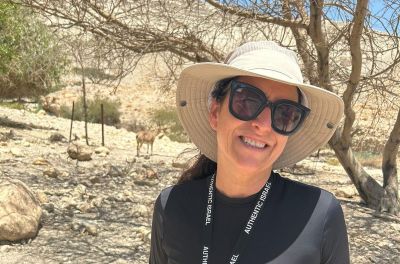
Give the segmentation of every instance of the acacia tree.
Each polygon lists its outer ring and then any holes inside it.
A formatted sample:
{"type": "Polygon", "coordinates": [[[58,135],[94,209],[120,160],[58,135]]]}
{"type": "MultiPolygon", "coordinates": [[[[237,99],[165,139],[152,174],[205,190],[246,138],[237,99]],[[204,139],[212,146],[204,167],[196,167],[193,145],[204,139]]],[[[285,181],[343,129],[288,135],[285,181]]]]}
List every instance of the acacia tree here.
{"type": "Polygon", "coordinates": [[[355,2],[343,1],[335,1],[327,3],[321,0],[307,2],[298,0],[292,1],[287,0],[279,1],[226,1],[222,4],[213,0],[206,1],[222,11],[249,18],[286,27],[290,29],[306,70],[305,74],[311,83],[334,92],[334,82],[338,83],[337,88],[344,88],[342,95],[345,105],[345,118],[342,126],[337,129],[329,144],[335,152],[340,162],[357,189],[361,197],[372,207],[395,214],[399,214],[398,180],[396,159],[400,141],[400,111],[383,151],[382,169],[383,181],[383,187],[367,173],[355,156],[352,147],[353,125],[356,119],[356,114],[353,108],[355,98],[361,88],[378,82],[382,82],[380,93],[384,96],[392,91],[388,87],[398,87],[398,78],[396,74],[400,57],[398,30],[399,21],[390,17],[398,17],[398,3],[388,3],[382,17],[375,17],[369,8],[367,0],[359,0],[355,2]],[[344,52],[348,53],[351,57],[351,69],[344,71],[337,67],[337,54],[344,52]],[[371,23],[382,23],[386,32],[376,32],[371,27],[371,23]],[[339,18],[340,22],[334,21],[332,17],[339,18]]]}
{"type": "Polygon", "coordinates": [[[397,214],[400,210],[398,191],[398,182],[396,158],[400,141],[400,111],[397,117],[384,148],[382,166],[383,186],[369,175],[354,155],[352,137],[360,130],[354,127],[357,116],[354,110],[355,103],[362,97],[366,100],[373,97],[382,102],[396,95],[395,89],[400,81],[396,75],[400,58],[398,30],[399,3],[388,0],[379,11],[372,11],[367,0],[348,1],[338,0],[327,2],[320,0],[262,0],[187,1],[183,2],[169,0],[149,1],[104,0],[100,1],[80,0],[53,1],[37,0],[22,0],[18,2],[32,8],[47,18],[53,26],[80,28],[114,45],[114,51],[129,51],[133,54],[159,54],[173,73],[179,72],[179,66],[189,62],[222,61],[224,53],[246,40],[261,39],[272,39],[288,47],[298,51],[306,79],[311,83],[341,95],[345,103],[345,118],[343,123],[335,132],[329,143],[364,201],[371,207],[397,214]],[[374,30],[378,25],[379,31],[374,30]]]}

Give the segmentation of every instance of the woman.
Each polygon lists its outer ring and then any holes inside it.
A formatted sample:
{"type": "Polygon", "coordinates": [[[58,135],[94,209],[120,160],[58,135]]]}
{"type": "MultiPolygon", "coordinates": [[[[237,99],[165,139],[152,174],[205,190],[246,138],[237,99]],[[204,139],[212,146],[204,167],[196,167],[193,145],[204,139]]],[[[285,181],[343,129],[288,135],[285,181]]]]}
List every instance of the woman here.
{"type": "Polygon", "coordinates": [[[295,164],[326,143],[332,135],[343,114],[343,102],[339,97],[325,90],[303,83],[303,78],[294,53],[272,42],[263,41],[247,43],[239,47],[229,55],[224,64],[214,63],[201,63],[186,68],[180,76],[177,92],[177,105],[180,119],[190,138],[201,152],[201,156],[193,166],[183,173],[177,185],[164,189],[156,200],[153,218],[150,264],[177,263],[181,264],[194,263],[210,264],[215,263],[274,263],[278,264],[349,263],[348,239],[343,214],[339,202],[327,191],[283,178],[273,170],[295,164]]]}

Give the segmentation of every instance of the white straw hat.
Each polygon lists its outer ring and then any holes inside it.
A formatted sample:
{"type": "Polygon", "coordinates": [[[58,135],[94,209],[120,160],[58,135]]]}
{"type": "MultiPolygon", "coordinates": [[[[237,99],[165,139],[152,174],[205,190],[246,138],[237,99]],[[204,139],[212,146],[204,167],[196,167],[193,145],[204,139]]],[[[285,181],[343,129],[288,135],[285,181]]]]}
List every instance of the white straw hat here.
{"type": "Polygon", "coordinates": [[[225,63],[199,63],[185,68],[180,75],[176,95],[176,100],[179,117],[183,126],[193,143],[199,148],[200,152],[213,161],[217,161],[217,148],[216,133],[209,124],[209,96],[215,85],[220,80],[240,76],[250,76],[259,77],[299,87],[305,99],[301,103],[311,109],[310,113],[299,130],[289,137],[283,153],[273,165],[273,169],[279,169],[293,164],[305,158],[319,148],[327,143],[337,127],[343,115],[344,106],[342,99],[335,94],[321,88],[303,83],[303,78],[294,52],[280,46],[274,42],[268,41],[248,42],[237,48],[226,58],[225,63]]]}

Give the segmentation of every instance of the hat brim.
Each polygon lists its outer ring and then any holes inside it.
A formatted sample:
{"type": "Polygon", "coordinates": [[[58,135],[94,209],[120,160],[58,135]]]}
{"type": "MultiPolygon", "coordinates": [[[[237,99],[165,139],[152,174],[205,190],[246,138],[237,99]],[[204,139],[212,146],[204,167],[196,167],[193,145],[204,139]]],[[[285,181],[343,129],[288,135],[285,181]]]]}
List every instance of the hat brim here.
{"type": "Polygon", "coordinates": [[[292,165],[302,160],[321,147],[326,144],[333,134],[338,125],[343,114],[344,107],[343,102],[337,95],[328,91],[315,86],[301,83],[294,81],[278,72],[261,69],[255,69],[251,71],[241,69],[224,64],[216,63],[201,63],[190,66],[183,70],[179,78],[176,96],[178,115],[183,126],[193,143],[199,148],[200,152],[215,162],[217,161],[217,145],[216,134],[209,124],[208,97],[216,82],[222,79],[238,76],[250,76],[263,78],[299,87],[305,95],[307,99],[307,107],[311,109],[310,113],[301,128],[294,134],[290,136],[283,152],[273,166],[273,169],[278,169],[292,165]]]}

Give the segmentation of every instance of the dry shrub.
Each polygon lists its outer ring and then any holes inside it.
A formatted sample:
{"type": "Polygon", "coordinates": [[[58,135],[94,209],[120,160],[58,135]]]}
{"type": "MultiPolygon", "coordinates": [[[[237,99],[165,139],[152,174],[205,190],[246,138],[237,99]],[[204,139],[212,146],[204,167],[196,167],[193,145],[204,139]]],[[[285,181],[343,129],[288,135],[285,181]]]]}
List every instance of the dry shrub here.
{"type": "MultiPolygon", "coordinates": [[[[103,104],[104,112],[104,124],[109,125],[120,125],[120,117],[121,113],[119,112],[120,102],[108,99],[109,98],[102,98],[98,96],[94,96],[96,97],[92,100],[87,100],[87,106],[88,122],[97,123],[101,123],[101,104],[103,104]]],[[[84,121],[83,98],[81,97],[75,105],[74,114],[74,120],[84,121]]],[[[62,105],[60,111],[60,116],[67,118],[71,118],[71,107],[64,105],[62,105]]]]}
{"type": "Polygon", "coordinates": [[[168,128],[165,133],[171,140],[179,142],[189,142],[188,136],[186,134],[180,122],[177,112],[175,108],[169,108],[165,107],[160,109],[155,110],[152,114],[152,121],[156,124],[163,127],[167,127],[168,128]]]}
{"type": "Polygon", "coordinates": [[[355,154],[360,163],[364,166],[369,167],[377,168],[381,168],[382,164],[382,155],[381,153],[369,152],[356,152],[355,154]]]}

